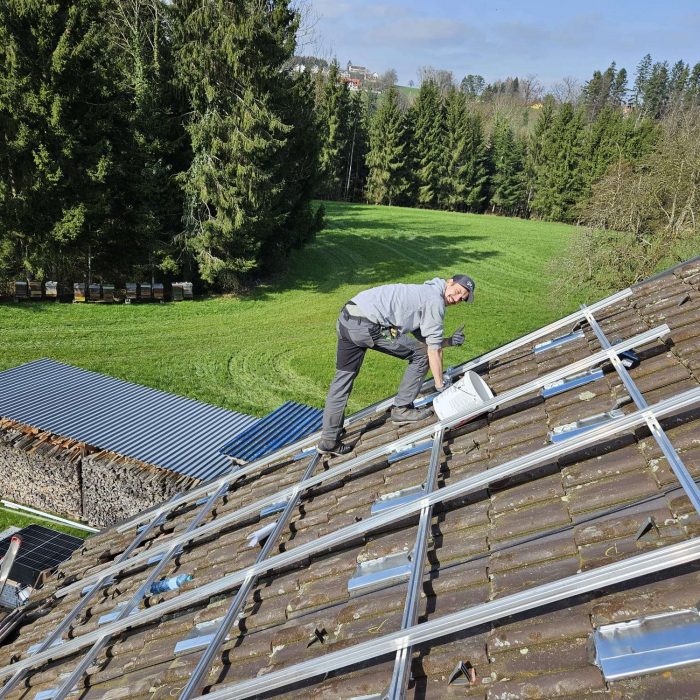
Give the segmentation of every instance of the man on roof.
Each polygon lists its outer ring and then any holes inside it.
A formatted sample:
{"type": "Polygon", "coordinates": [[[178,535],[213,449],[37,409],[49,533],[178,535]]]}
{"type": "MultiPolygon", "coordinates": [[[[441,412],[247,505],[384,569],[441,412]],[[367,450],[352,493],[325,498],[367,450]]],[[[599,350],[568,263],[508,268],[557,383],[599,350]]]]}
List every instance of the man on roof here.
{"type": "Polygon", "coordinates": [[[322,434],[316,450],[322,454],[341,456],[349,453],[353,447],[340,441],[347,402],[368,348],[408,361],[391,413],[391,421],[401,424],[421,421],[433,414],[431,408],[415,408],[413,403],[419,392],[429,368],[432,372],[436,389],[442,392],[451,382],[443,372],[442,348],[450,346],[461,346],[465,339],[461,327],[450,337],[444,338],[444,323],[445,307],[465,301],[474,303],[475,280],[464,274],[457,274],[447,280],[435,278],[422,284],[389,284],[368,289],[359,293],[344,306],[336,323],[337,339],[336,372],[328,393],[324,410],[322,434]]]}

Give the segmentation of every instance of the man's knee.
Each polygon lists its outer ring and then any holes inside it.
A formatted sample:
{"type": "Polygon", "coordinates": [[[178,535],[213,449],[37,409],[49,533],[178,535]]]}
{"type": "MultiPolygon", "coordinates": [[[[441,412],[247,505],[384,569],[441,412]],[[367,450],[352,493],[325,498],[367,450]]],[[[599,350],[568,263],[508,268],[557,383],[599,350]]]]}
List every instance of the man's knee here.
{"type": "Polygon", "coordinates": [[[416,366],[426,370],[427,371],[429,364],[426,345],[422,344],[418,344],[413,353],[411,359],[411,363],[415,364],[416,366]]]}

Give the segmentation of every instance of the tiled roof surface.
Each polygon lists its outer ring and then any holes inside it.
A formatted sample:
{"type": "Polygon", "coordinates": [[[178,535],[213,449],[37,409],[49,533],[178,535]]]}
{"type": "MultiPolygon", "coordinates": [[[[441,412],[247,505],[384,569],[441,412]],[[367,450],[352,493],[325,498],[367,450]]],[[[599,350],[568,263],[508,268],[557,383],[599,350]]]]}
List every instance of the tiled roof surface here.
{"type": "MultiPolygon", "coordinates": [[[[648,430],[640,428],[434,508],[419,610],[419,623],[700,535],[700,520],[648,430]]],[[[608,683],[593,662],[591,632],[597,625],[697,605],[700,586],[700,561],[462,631],[414,647],[408,698],[480,698],[489,699],[582,697],[595,693],[613,698],[696,698],[700,684],[700,664],[608,683]],[[473,665],[477,681],[469,686],[447,682],[460,660],[473,665]]],[[[350,598],[346,586],[358,563],[413,548],[417,531],[416,516],[261,578],[248,598],[244,611],[217,656],[205,687],[215,690],[400,630],[407,583],[350,598]]],[[[700,262],[693,262],[635,288],[631,297],[595,315],[608,338],[628,338],[665,322],[671,334],[637,349],[643,362],[629,372],[650,404],[698,386],[700,375],[700,262]]],[[[544,400],[534,392],[446,434],[438,483],[439,489],[547,445],[547,433],[555,427],[615,407],[626,392],[617,374],[607,364],[604,379],[544,400]]],[[[175,656],[173,647],[198,623],[223,616],[232,596],[231,591],[116,635],[80,682],[81,698],[176,698],[200,658],[201,650],[175,656]]],[[[292,549],[368,517],[376,497],[425,481],[428,452],[389,465],[385,455],[346,475],[326,481],[306,492],[274,554],[292,549]]],[[[90,538],[42,590],[44,606],[35,609],[15,641],[0,648],[0,665],[25,658],[29,646],[46,638],[79,598],[79,591],[53,600],[55,590],[108,566],[132,541],[136,527],[121,532],[114,528],[90,538]]],[[[275,517],[242,521],[184,549],[163,574],[191,573],[195,578],[179,590],[149,598],[151,607],[254,563],[259,549],[246,547],[247,536],[275,517]]],[[[493,362],[482,375],[498,394],[600,350],[594,334],[584,325],[585,338],[549,352],[532,354],[532,343],[493,362]]],[[[384,692],[391,678],[394,656],[390,655],[270,693],[276,697],[348,698],[384,692]]],[[[204,523],[214,520],[297,482],[307,461],[275,463],[237,482],[204,523]]],[[[97,629],[97,618],[134,593],[149,571],[140,567],[101,591],[67,636],[79,637],[97,629]]],[[[700,476],[700,409],[661,422],[692,476],[700,476]]],[[[347,440],[360,439],[351,458],[408,433],[416,427],[394,426],[383,413],[351,428],[347,440]]],[[[60,684],[60,675],[72,671],[83,656],[78,654],[43,665],[8,696],[25,698],[60,684]]],[[[196,511],[194,504],[176,511],[141,548],[149,549],[184,531],[196,511]]],[[[636,407],[623,401],[622,411],[632,413],[636,407]]]]}

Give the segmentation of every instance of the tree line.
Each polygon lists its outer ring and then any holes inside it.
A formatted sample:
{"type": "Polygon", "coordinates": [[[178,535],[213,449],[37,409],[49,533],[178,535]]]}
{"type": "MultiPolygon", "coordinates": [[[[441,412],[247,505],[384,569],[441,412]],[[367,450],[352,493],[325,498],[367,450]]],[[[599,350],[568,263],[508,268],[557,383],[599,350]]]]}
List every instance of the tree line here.
{"type": "Polygon", "coordinates": [[[692,69],[680,61],[668,72],[666,63],[652,63],[649,55],[641,61],[633,89],[627,89],[627,72],[612,65],[604,72],[597,71],[572,100],[560,101],[550,94],[539,100],[541,87],[513,78],[487,85],[481,76],[467,75],[458,88],[445,70],[424,79],[412,103],[395,86],[380,95],[352,92],[337,78],[337,66],[331,65],[317,93],[317,110],[321,116],[321,145],[322,193],[324,197],[363,200],[373,203],[537,217],[563,221],[579,221],[594,184],[617,162],[636,163],[653,149],[661,135],[660,122],[667,116],[696,108],[700,98],[700,63],[692,69]]]}
{"type": "Polygon", "coordinates": [[[6,0],[0,4],[0,277],[19,275],[72,282],[90,275],[97,281],[179,276],[230,289],[249,271],[270,268],[293,247],[302,245],[319,227],[311,203],[317,177],[318,135],[314,113],[313,84],[308,76],[289,70],[300,17],[287,0],[252,1],[198,0],[6,0]]]}
{"type": "Polygon", "coordinates": [[[696,228],[695,193],[700,166],[696,160],[700,65],[658,63],[645,55],[630,86],[627,72],[613,64],[580,87],[569,78],[546,94],[535,77],[511,77],[488,84],[480,75],[468,74],[458,85],[449,71],[423,67],[420,88],[412,101],[398,87],[352,92],[341,79],[338,64],[294,56],[300,19],[290,0],[171,0],[5,0],[0,9],[0,280],[19,276],[64,281],[186,278],[220,289],[234,289],[250,275],[275,269],[292,248],[303,246],[322,225],[323,208],[313,206],[313,197],[578,222],[629,232],[642,248],[668,230],[676,237],[696,228]]]}
{"type": "MultiPolygon", "coordinates": [[[[568,79],[545,95],[536,78],[508,78],[488,85],[481,76],[469,74],[457,85],[449,71],[424,70],[422,84],[412,101],[396,86],[380,94],[351,92],[337,77],[337,66],[331,65],[316,91],[317,112],[321,115],[321,195],[328,198],[456,211],[510,215],[586,224],[598,229],[632,234],[632,238],[589,235],[570,265],[577,275],[587,269],[590,278],[606,274],[605,287],[622,280],[631,282],[648,273],[663,256],[667,244],[698,233],[696,210],[700,179],[700,64],[653,62],[649,54],[639,63],[632,86],[625,68],[618,69],[614,63],[581,86],[568,79]],[[629,261],[625,274],[614,268],[621,259],[629,261]],[[598,247],[604,248],[606,264],[592,252],[598,247]],[[589,262],[598,258],[600,270],[589,262]]],[[[697,238],[683,250],[693,250],[697,238]]]]}

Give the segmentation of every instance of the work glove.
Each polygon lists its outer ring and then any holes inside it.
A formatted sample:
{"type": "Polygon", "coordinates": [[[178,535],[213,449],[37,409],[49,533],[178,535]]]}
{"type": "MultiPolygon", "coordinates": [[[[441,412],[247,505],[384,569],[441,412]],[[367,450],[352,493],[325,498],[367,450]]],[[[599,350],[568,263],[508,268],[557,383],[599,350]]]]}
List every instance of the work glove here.
{"type": "Polygon", "coordinates": [[[464,324],[462,324],[454,333],[449,339],[449,345],[454,347],[461,346],[465,341],[465,336],[463,332],[464,324]]]}
{"type": "Polygon", "coordinates": [[[442,387],[437,388],[438,392],[442,392],[448,388],[452,386],[453,383],[451,377],[447,373],[443,373],[443,383],[442,387]]]}

